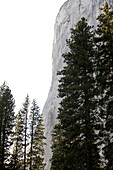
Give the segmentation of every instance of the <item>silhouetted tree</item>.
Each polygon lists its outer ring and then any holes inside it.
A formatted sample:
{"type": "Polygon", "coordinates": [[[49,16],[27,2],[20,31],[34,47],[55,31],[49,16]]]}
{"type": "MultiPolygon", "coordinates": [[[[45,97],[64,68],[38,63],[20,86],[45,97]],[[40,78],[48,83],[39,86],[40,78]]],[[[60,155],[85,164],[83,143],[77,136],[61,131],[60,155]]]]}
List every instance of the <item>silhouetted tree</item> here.
{"type": "Polygon", "coordinates": [[[8,84],[7,86],[5,81],[4,83],[0,88],[1,97],[0,102],[0,169],[5,169],[5,165],[7,164],[10,154],[10,147],[13,143],[12,142],[11,137],[13,133],[13,128],[15,124],[14,121],[15,118],[14,113],[15,102],[12,93],[11,95],[11,91],[8,86],[8,84]]]}
{"type": "Polygon", "coordinates": [[[91,29],[93,28],[89,26],[85,18],[83,18],[76,24],[75,29],[71,29],[71,39],[67,40],[67,44],[70,50],[70,52],[63,54],[64,62],[66,64],[62,70],[58,72],[61,77],[59,81],[59,89],[58,87],[59,96],[62,100],[60,103],[59,112],[58,116],[59,124],[55,126],[54,136],[55,142],[52,147],[53,152],[53,156],[51,160],[52,161],[52,165],[51,169],[53,170],[60,169],[64,170],[65,169],[73,170],[86,169],[88,170],[95,169],[95,170],[100,168],[100,159],[98,145],[98,136],[96,133],[99,127],[97,125],[99,124],[97,107],[96,102],[95,93],[96,93],[95,89],[96,83],[94,74],[95,70],[95,57],[96,53],[95,46],[93,39],[94,35],[91,29]],[[56,158],[54,154],[57,156],[58,145],[61,151],[61,156],[58,157],[56,161],[54,161],[56,158]],[[55,136],[55,132],[58,135],[57,128],[62,136],[55,136]]]}

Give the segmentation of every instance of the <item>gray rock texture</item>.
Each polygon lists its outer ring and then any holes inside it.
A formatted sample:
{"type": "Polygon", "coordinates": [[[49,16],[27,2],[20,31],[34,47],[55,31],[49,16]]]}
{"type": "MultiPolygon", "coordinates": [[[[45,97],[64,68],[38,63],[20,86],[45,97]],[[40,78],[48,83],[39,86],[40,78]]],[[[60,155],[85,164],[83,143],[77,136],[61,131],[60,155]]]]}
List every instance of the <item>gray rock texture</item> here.
{"type": "Polygon", "coordinates": [[[62,69],[64,65],[63,63],[62,54],[66,52],[69,50],[66,46],[66,41],[70,36],[70,28],[71,28],[83,17],[87,18],[89,24],[92,25],[96,26],[98,24],[97,23],[96,19],[100,12],[99,7],[102,7],[103,5],[106,1],[111,5],[113,5],[113,0],[67,0],[60,9],[58,15],[57,14],[54,30],[54,39],[53,43],[52,62],[52,79],[51,86],[49,91],[47,100],[43,109],[43,110],[45,129],[46,142],[47,144],[45,148],[45,158],[46,166],[45,170],[50,170],[50,164],[49,159],[50,159],[52,155],[50,147],[51,143],[51,132],[53,128],[53,127],[57,122],[56,118],[58,113],[58,109],[60,100],[57,96],[58,94],[57,90],[58,86],[58,80],[57,71],[62,69]]]}

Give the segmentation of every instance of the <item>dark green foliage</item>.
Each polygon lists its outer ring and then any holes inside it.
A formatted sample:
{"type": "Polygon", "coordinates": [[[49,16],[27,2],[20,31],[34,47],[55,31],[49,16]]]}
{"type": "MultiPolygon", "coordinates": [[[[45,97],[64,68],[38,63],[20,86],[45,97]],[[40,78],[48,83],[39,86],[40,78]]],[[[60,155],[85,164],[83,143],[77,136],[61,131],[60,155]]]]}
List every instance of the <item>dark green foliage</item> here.
{"type": "Polygon", "coordinates": [[[13,138],[13,142],[14,144],[13,148],[13,152],[12,156],[10,160],[9,168],[12,170],[16,170],[31,169],[37,169],[44,170],[45,164],[43,163],[44,159],[44,144],[45,146],[44,139],[45,139],[44,134],[44,128],[42,122],[42,115],[39,114],[39,108],[37,105],[36,101],[34,99],[33,101],[29,118],[28,120],[29,101],[29,96],[27,95],[23,104],[22,108],[18,113],[16,117],[16,123],[15,130],[13,138]]]}
{"type": "Polygon", "coordinates": [[[36,129],[34,135],[34,144],[33,148],[35,157],[33,161],[33,168],[36,169],[37,167],[37,170],[44,170],[45,164],[43,163],[44,159],[44,146],[45,144],[43,140],[45,139],[44,134],[44,127],[43,127],[44,125],[42,124],[43,120],[42,121],[42,117],[40,114],[38,123],[36,127],[36,129]]]}
{"type": "Polygon", "coordinates": [[[26,97],[21,109],[20,110],[17,114],[15,118],[14,113],[14,100],[10,90],[8,86],[7,86],[5,82],[0,88],[0,169],[3,170],[7,169],[12,170],[25,170],[29,168],[32,169],[44,170],[45,165],[44,160],[44,144],[45,146],[44,139],[45,141],[44,133],[44,129],[43,124],[42,115],[39,114],[39,108],[37,105],[36,101],[34,99],[33,101],[31,109],[31,113],[29,119],[30,124],[28,124],[29,101],[29,96],[26,97]],[[30,144],[29,141],[28,136],[28,132],[30,132],[29,136],[31,140],[30,139],[30,144]],[[29,154],[28,151],[29,147],[30,149],[29,154]]]}
{"type": "Polygon", "coordinates": [[[29,116],[30,124],[29,122],[30,130],[30,150],[28,154],[28,162],[30,170],[32,169],[43,170],[44,170],[44,168],[45,164],[43,163],[44,159],[43,157],[44,155],[44,144],[46,144],[42,141],[45,139],[44,134],[44,130],[42,122],[43,122],[42,117],[39,113],[39,107],[38,107],[36,102],[34,99],[32,105],[31,109],[30,118],[29,116]]]}
{"type": "Polygon", "coordinates": [[[15,129],[13,142],[14,144],[13,148],[13,152],[11,160],[11,165],[10,163],[11,169],[15,170],[19,170],[22,169],[22,165],[23,151],[23,136],[24,138],[23,129],[23,123],[22,114],[21,110],[20,110],[17,115],[16,118],[16,124],[15,129]]]}
{"type": "Polygon", "coordinates": [[[24,139],[23,139],[24,153],[24,158],[23,162],[24,170],[26,170],[27,166],[27,153],[28,139],[28,132],[27,134],[28,128],[28,113],[29,109],[28,111],[29,107],[29,96],[27,95],[26,99],[25,97],[25,102],[24,102],[21,110],[22,114],[23,124],[23,132],[24,136],[23,134],[24,139]]]}
{"type": "Polygon", "coordinates": [[[11,137],[13,133],[13,128],[15,124],[14,121],[15,118],[14,113],[14,109],[15,105],[14,104],[15,102],[13,97],[11,93],[11,91],[8,86],[7,86],[5,82],[0,88],[1,99],[0,100],[0,169],[5,169],[5,167],[9,158],[10,154],[10,147],[13,143],[12,142],[11,137]]]}
{"type": "Polygon", "coordinates": [[[69,169],[73,170],[84,169],[100,169],[104,166],[106,170],[113,169],[113,106],[113,12],[106,2],[104,7],[100,9],[104,12],[96,19],[100,20],[96,32],[99,35],[95,37],[96,49],[93,40],[93,35],[91,31],[91,27],[88,26],[84,18],[76,24],[76,28],[71,30],[71,39],[67,40],[67,43],[71,51],[63,55],[64,61],[67,65],[62,70],[57,73],[62,76],[59,82],[59,96],[62,100],[60,104],[58,118],[60,123],[55,126],[52,136],[53,142],[52,148],[53,154],[51,161],[52,163],[51,170],[56,169],[69,169]],[[103,151],[103,155],[101,155],[102,163],[100,162],[99,155],[99,149],[101,145],[103,151]],[[104,160],[105,164],[102,164],[104,160]]]}
{"type": "Polygon", "coordinates": [[[16,123],[15,130],[13,138],[13,152],[10,163],[10,169],[13,170],[24,170],[22,169],[26,170],[27,168],[27,154],[28,138],[28,118],[29,100],[29,96],[27,95],[26,99],[25,97],[25,101],[22,106],[22,107],[16,116],[16,123]]]}
{"type": "Polygon", "coordinates": [[[63,70],[58,72],[58,75],[62,75],[59,82],[59,89],[58,87],[59,97],[63,99],[60,104],[58,118],[60,122],[58,126],[59,127],[55,126],[54,137],[53,136],[54,141],[52,149],[53,149],[52,165],[51,169],[62,169],[78,170],[80,169],[95,170],[100,168],[99,152],[97,144],[98,138],[95,132],[98,128],[99,124],[99,120],[97,119],[98,113],[96,109],[95,88],[96,84],[94,76],[95,68],[95,57],[96,51],[94,47],[93,38],[94,34],[91,30],[92,28],[88,25],[86,20],[83,18],[76,24],[75,29],[71,29],[71,39],[67,40],[67,44],[70,48],[70,52],[63,54],[64,61],[66,65],[63,70]],[[61,149],[63,155],[55,160],[56,158],[55,154],[57,155],[59,148],[61,149]],[[56,137],[59,131],[61,136],[56,137]],[[59,168],[54,167],[59,164],[59,168]],[[61,145],[57,145],[58,142],[61,145]]]}
{"type": "Polygon", "coordinates": [[[102,10],[103,13],[98,16],[100,17],[97,18],[99,22],[96,32],[98,36],[95,39],[96,43],[98,47],[97,64],[97,73],[98,91],[98,95],[100,99],[99,101],[99,105],[100,115],[102,122],[104,122],[103,127],[103,132],[101,133],[102,137],[102,142],[103,144],[104,142],[105,146],[103,149],[103,154],[105,155],[106,163],[106,169],[113,169],[113,151],[112,153],[113,147],[113,10],[109,7],[107,1],[104,6],[99,10],[102,10]]]}
{"type": "Polygon", "coordinates": [[[113,11],[110,11],[110,8],[109,8],[107,3],[105,3],[104,7],[100,9],[105,13],[100,14],[98,18],[100,24],[98,26],[96,32],[98,36],[98,37],[95,38],[96,44],[98,47],[97,63],[98,65],[97,69],[98,73],[97,76],[98,84],[100,88],[100,93],[102,98],[104,97],[106,101],[106,98],[113,96],[113,11]]]}
{"type": "Polygon", "coordinates": [[[52,142],[53,144],[51,148],[52,148],[53,155],[52,156],[51,163],[52,161],[51,170],[53,169],[57,170],[59,170],[57,169],[62,170],[67,168],[67,165],[64,164],[65,156],[66,156],[64,152],[65,147],[66,147],[63,140],[63,137],[60,123],[56,125],[52,134],[52,142]]]}

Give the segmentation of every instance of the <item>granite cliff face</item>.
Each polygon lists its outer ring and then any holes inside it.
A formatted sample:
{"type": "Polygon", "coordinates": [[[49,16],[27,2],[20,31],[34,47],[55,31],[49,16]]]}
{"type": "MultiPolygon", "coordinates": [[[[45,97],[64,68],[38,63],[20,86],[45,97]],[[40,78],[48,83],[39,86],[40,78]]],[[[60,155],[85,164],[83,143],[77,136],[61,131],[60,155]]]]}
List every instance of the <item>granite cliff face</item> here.
{"type": "Polygon", "coordinates": [[[92,25],[96,26],[98,24],[97,23],[96,19],[100,12],[99,7],[102,7],[103,5],[106,1],[111,5],[113,5],[113,0],[67,0],[64,4],[60,9],[58,15],[57,14],[54,30],[54,36],[53,47],[52,60],[53,64],[52,77],[52,81],[47,100],[43,109],[43,110],[45,129],[46,142],[47,144],[45,148],[45,158],[46,166],[45,170],[50,170],[50,166],[49,159],[50,159],[52,154],[50,149],[51,131],[53,127],[57,122],[56,118],[58,113],[59,101],[61,100],[57,97],[58,93],[57,91],[58,85],[58,80],[57,71],[62,69],[64,64],[63,63],[62,57],[61,57],[63,53],[67,51],[68,49],[66,46],[66,41],[70,36],[70,28],[71,28],[83,17],[87,18],[89,24],[92,25]]]}

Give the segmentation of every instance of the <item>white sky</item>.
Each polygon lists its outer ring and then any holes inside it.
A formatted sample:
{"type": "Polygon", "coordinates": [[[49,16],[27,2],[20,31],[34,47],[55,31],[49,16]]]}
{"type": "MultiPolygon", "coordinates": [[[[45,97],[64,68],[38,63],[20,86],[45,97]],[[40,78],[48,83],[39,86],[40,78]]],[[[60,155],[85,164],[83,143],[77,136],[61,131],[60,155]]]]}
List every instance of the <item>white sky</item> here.
{"type": "Polygon", "coordinates": [[[27,94],[28,93],[32,102],[32,99],[36,99],[40,108],[42,110],[48,95],[49,89],[51,84],[52,70],[52,49],[54,30],[55,19],[59,10],[62,5],[66,0],[0,0],[0,84],[1,86],[5,80],[8,84],[16,101],[16,110],[19,110],[21,107],[27,94]]]}

